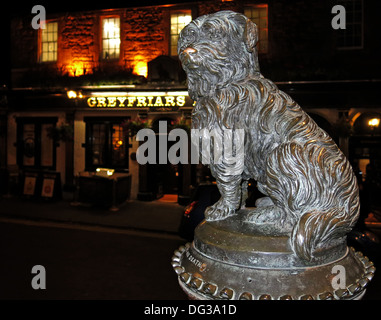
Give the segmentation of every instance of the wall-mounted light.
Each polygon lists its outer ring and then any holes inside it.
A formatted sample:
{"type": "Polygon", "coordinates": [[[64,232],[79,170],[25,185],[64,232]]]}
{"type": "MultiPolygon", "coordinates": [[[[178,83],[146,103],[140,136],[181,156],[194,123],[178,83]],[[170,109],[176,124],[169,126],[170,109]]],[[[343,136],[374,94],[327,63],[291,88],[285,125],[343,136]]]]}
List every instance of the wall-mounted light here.
{"type": "Polygon", "coordinates": [[[83,97],[83,95],[81,91],[68,90],[67,93],[67,97],[70,99],[77,99],[75,98],[82,99],[83,97]]]}
{"type": "Polygon", "coordinates": [[[368,125],[373,129],[378,127],[380,123],[380,119],[378,118],[373,118],[368,121],[368,125]]]}
{"type": "Polygon", "coordinates": [[[77,93],[75,91],[71,90],[69,90],[68,92],[67,90],[67,95],[69,99],[73,99],[77,98],[77,93]]]}
{"type": "Polygon", "coordinates": [[[368,121],[368,124],[371,130],[371,136],[373,137],[375,133],[375,131],[378,127],[380,123],[380,118],[373,118],[368,121]]]}

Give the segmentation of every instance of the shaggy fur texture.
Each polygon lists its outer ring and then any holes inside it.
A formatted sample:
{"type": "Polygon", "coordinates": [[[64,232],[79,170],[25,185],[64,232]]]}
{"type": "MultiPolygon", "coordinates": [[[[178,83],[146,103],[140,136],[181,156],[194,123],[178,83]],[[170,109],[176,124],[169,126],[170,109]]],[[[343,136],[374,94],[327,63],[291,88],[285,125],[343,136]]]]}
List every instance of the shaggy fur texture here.
{"type": "Polygon", "coordinates": [[[286,94],[278,89],[274,83],[266,79],[260,74],[257,56],[257,26],[243,15],[230,11],[221,11],[213,14],[200,17],[189,24],[181,33],[178,45],[179,56],[188,78],[188,88],[191,97],[197,101],[192,118],[193,128],[215,130],[223,136],[225,129],[245,129],[245,143],[244,168],[242,174],[235,174],[234,164],[224,162],[210,165],[211,171],[217,182],[222,198],[215,204],[207,209],[205,214],[208,221],[220,220],[235,215],[238,209],[244,206],[248,179],[252,178],[257,181],[259,190],[268,197],[259,199],[254,210],[243,219],[248,223],[253,223],[259,226],[272,226],[273,234],[286,233],[290,234],[290,246],[301,259],[312,262],[314,253],[317,249],[322,248],[330,241],[343,238],[356,222],[359,212],[359,198],[356,178],[348,161],[330,137],[286,94]]]}

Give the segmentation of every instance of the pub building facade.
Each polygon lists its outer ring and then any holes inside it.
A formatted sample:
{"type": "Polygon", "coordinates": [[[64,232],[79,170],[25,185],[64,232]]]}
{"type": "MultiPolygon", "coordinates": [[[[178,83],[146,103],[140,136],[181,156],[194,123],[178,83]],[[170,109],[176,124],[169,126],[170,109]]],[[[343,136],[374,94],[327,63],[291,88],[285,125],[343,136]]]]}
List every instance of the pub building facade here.
{"type": "MultiPolygon", "coordinates": [[[[377,20],[376,11],[368,1],[350,0],[340,2],[347,10],[346,29],[340,30],[332,28],[332,3],[328,1],[311,2],[306,4],[290,5],[288,1],[238,1],[218,0],[144,6],[69,12],[48,12],[44,28],[35,29],[30,25],[33,15],[13,17],[11,24],[12,85],[8,93],[7,112],[2,114],[2,121],[6,123],[6,167],[12,172],[32,170],[59,172],[62,186],[66,188],[74,187],[77,176],[94,172],[98,168],[108,168],[131,175],[131,199],[154,200],[165,194],[177,194],[180,202],[187,203],[194,186],[204,179],[202,166],[190,164],[139,164],[135,158],[139,144],[132,129],[148,127],[155,131],[159,142],[158,122],[165,121],[168,132],[175,127],[190,128],[193,101],[188,97],[184,73],[177,58],[177,38],[182,28],[192,20],[202,15],[228,9],[243,13],[257,24],[259,37],[258,50],[262,73],[295,99],[323,129],[331,135],[364,178],[368,165],[380,166],[380,127],[377,122],[381,117],[381,107],[378,97],[380,82],[373,66],[377,64],[381,52],[375,26],[377,20]]],[[[168,142],[167,149],[175,142],[168,142]]]]}

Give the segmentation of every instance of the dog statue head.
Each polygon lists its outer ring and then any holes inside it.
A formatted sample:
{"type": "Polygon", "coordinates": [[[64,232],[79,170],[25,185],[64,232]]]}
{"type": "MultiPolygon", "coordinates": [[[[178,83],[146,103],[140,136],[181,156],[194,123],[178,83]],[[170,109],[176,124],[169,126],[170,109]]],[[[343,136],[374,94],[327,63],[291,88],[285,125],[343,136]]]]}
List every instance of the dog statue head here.
{"type": "Polygon", "coordinates": [[[178,44],[178,54],[188,79],[188,86],[190,97],[195,100],[200,97],[212,95],[217,90],[225,87],[232,83],[236,83],[244,80],[251,76],[259,75],[259,69],[257,49],[256,45],[258,40],[257,26],[250,20],[241,14],[236,13],[232,11],[219,11],[219,12],[197,18],[190,23],[181,31],[178,44]]]}

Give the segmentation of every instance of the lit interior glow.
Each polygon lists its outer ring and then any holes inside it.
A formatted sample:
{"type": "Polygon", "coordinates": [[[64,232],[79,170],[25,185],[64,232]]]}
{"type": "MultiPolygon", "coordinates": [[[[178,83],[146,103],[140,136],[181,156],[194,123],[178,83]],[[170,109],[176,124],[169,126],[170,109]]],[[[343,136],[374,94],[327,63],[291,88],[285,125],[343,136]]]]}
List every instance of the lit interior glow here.
{"type": "Polygon", "coordinates": [[[114,169],[102,168],[96,168],[97,175],[102,176],[111,176],[113,175],[115,171],[114,169]]]}
{"type": "Polygon", "coordinates": [[[183,24],[185,26],[191,22],[192,21],[192,17],[189,15],[185,15],[183,16],[179,16],[178,18],[178,22],[179,24],[183,24]]]}

